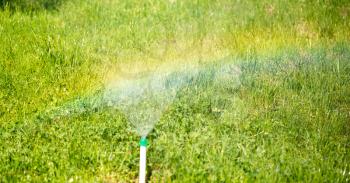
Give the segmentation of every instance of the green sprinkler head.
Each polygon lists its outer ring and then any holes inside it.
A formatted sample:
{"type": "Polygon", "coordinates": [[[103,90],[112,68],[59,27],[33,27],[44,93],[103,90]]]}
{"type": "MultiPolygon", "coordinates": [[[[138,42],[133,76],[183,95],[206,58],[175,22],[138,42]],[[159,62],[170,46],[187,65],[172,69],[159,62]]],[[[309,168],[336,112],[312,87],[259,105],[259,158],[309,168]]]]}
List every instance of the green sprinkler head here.
{"type": "Polygon", "coordinates": [[[148,145],[148,141],[147,141],[146,137],[141,137],[140,142],[140,146],[142,146],[146,147],[148,145]]]}

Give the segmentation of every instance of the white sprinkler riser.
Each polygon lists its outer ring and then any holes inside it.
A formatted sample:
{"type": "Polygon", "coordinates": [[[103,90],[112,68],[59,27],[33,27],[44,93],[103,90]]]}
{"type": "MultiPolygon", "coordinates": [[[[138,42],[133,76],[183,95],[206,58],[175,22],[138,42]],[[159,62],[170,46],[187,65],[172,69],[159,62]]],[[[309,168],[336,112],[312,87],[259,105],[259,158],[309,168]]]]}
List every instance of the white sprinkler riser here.
{"type": "Polygon", "coordinates": [[[140,163],[139,178],[139,183],[145,183],[146,181],[146,147],[144,146],[140,146],[140,163]]]}

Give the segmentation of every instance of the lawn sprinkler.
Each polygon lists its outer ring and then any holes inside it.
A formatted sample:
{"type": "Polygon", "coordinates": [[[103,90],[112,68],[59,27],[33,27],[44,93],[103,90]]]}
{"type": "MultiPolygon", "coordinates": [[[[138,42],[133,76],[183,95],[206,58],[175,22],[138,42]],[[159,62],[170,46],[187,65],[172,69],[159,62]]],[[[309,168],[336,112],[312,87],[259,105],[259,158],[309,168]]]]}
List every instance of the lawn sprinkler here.
{"type": "Polygon", "coordinates": [[[185,69],[173,70],[170,71],[162,68],[146,76],[141,77],[129,78],[117,81],[116,83],[112,83],[108,86],[104,97],[109,106],[115,107],[124,114],[137,134],[141,137],[140,142],[140,163],[139,182],[144,183],[146,180],[146,150],[148,142],[146,137],[153,128],[156,122],[158,122],[161,115],[172,102],[176,96],[178,90],[190,82],[195,74],[196,69],[186,67],[185,69]]]}
{"type": "Polygon", "coordinates": [[[145,183],[146,179],[146,159],[147,145],[148,141],[147,141],[146,137],[141,137],[140,142],[140,156],[139,173],[139,183],[145,183]]]}

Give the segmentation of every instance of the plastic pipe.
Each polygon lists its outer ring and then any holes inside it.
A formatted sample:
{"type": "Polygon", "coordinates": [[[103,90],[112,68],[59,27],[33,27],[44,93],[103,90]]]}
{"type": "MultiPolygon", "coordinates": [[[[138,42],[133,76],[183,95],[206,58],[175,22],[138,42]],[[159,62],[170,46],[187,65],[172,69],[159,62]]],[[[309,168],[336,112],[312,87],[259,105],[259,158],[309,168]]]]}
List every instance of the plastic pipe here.
{"type": "Polygon", "coordinates": [[[140,163],[139,168],[140,166],[139,173],[139,183],[145,183],[146,181],[146,147],[148,142],[147,141],[146,137],[141,137],[140,142],[140,163]]]}

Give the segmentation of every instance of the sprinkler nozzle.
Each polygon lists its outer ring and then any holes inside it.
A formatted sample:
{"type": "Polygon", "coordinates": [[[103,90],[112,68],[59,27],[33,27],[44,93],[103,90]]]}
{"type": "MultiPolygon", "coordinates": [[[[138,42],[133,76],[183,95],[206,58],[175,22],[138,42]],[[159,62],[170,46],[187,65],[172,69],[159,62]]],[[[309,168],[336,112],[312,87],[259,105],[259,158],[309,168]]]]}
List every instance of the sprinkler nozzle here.
{"type": "Polygon", "coordinates": [[[140,142],[140,146],[142,146],[146,147],[148,143],[147,139],[145,138],[147,137],[141,137],[140,142]]]}

